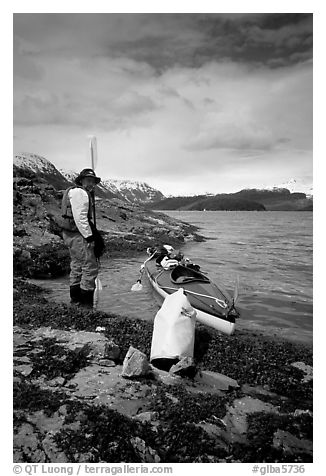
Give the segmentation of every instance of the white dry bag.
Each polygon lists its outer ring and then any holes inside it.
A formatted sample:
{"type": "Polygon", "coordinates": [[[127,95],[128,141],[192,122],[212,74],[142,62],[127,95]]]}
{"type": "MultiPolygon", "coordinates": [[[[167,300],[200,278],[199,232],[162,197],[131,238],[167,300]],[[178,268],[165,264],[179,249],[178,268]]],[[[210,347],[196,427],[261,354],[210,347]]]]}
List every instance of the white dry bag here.
{"type": "Polygon", "coordinates": [[[155,317],[152,340],[150,360],[161,359],[180,359],[183,357],[193,357],[194,349],[195,324],[196,316],[196,312],[191,306],[181,287],[177,292],[167,296],[164,301],[161,308],[157,313],[155,317]]]}

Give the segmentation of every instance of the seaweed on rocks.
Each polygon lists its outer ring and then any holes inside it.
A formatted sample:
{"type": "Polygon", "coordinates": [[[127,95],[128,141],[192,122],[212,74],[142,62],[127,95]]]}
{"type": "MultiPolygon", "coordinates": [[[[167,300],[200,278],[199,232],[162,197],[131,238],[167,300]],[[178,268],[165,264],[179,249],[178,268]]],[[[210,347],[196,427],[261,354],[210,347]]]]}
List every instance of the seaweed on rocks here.
{"type": "Polygon", "coordinates": [[[103,326],[111,319],[117,318],[116,314],[109,314],[68,305],[63,303],[58,303],[54,304],[46,300],[45,295],[47,291],[21,278],[14,278],[14,286],[13,321],[14,325],[33,327],[49,326],[65,330],[73,328],[77,330],[85,330],[94,331],[96,326],[103,326]]]}
{"type": "Polygon", "coordinates": [[[152,322],[137,320],[133,320],[126,317],[118,317],[109,321],[105,334],[108,338],[113,339],[116,344],[120,347],[122,355],[125,355],[131,345],[135,347],[140,351],[148,355],[150,354],[153,326],[152,322]]]}
{"type": "MultiPolygon", "coordinates": [[[[304,381],[304,371],[291,365],[296,361],[312,365],[312,350],[306,346],[250,333],[240,332],[228,337],[198,325],[195,336],[195,360],[203,369],[221,373],[237,380],[241,387],[217,394],[193,391],[191,381],[179,378],[175,385],[167,385],[155,380],[151,382],[146,410],[156,414],[153,421],[142,422],[104,406],[88,404],[67,387],[64,391],[51,391],[37,385],[32,378],[45,377],[52,378],[58,376],[68,379],[87,363],[87,355],[62,349],[55,340],[48,339],[35,341],[38,352],[29,352],[29,346],[19,347],[19,357],[26,355],[32,362],[33,372],[26,378],[17,374],[14,383],[15,426],[19,427],[32,412],[43,410],[50,415],[59,410],[60,415],[65,414],[65,423],[54,437],[57,445],[66,454],[71,462],[144,462],[144,457],[135,444],[135,439],[141,442],[140,446],[163,462],[214,462],[237,461],[246,462],[263,461],[270,462],[311,461],[312,419],[312,381],[304,381]],[[254,410],[259,407],[260,413],[246,413],[247,432],[241,443],[234,443],[232,437],[234,428],[225,416],[232,414],[232,405],[235,400],[249,395],[255,397],[251,400],[254,410]],[[262,405],[254,406],[257,399],[273,405],[275,413],[261,413],[262,405]],[[284,450],[283,446],[294,442],[292,455],[284,450]],[[61,413],[59,409],[63,404],[68,410],[61,413]]],[[[153,323],[62,304],[54,304],[46,301],[42,289],[22,279],[14,279],[14,321],[18,326],[30,328],[44,326],[65,330],[71,329],[93,331],[98,326],[105,327],[104,335],[121,348],[121,359],[131,345],[148,355],[150,351],[153,323]]],[[[139,387],[149,382],[140,381],[139,387]]]]}
{"type": "Polygon", "coordinates": [[[41,287],[28,282],[25,278],[17,277],[13,277],[14,301],[22,301],[24,300],[29,302],[32,301],[47,302],[44,296],[47,292],[44,288],[41,287]]]}
{"type": "Polygon", "coordinates": [[[312,382],[302,383],[302,371],[291,366],[295,361],[304,361],[307,365],[312,365],[312,349],[302,344],[294,343],[284,340],[276,340],[269,337],[240,332],[231,336],[224,336],[213,330],[204,330],[196,333],[195,356],[201,356],[201,365],[208,370],[219,372],[237,380],[239,384],[247,383],[251,385],[269,385],[270,390],[301,402],[308,402],[309,408],[312,403],[312,382]],[[203,335],[204,343],[200,341],[203,335]]]}
{"type": "Polygon", "coordinates": [[[288,432],[301,439],[307,439],[312,440],[312,417],[307,415],[296,416],[283,414],[265,413],[257,412],[248,416],[248,428],[247,435],[248,443],[244,445],[233,444],[233,452],[234,456],[244,462],[312,462],[312,458],[308,453],[294,452],[285,455],[281,448],[276,448],[273,444],[274,435],[277,430],[282,430],[288,432]]]}
{"type": "Polygon", "coordinates": [[[65,330],[69,330],[73,328],[79,330],[94,331],[96,326],[105,326],[111,319],[115,319],[117,315],[102,313],[104,312],[89,310],[63,304],[58,304],[54,305],[47,302],[43,304],[34,302],[29,305],[23,302],[18,301],[14,303],[14,325],[33,327],[51,326],[53,328],[65,330]]]}
{"type": "Polygon", "coordinates": [[[51,391],[44,389],[24,378],[20,378],[18,381],[14,381],[13,386],[13,406],[14,410],[22,410],[31,412],[43,409],[45,413],[51,415],[62,405],[68,400],[66,394],[60,391],[51,391]]]}
{"type": "Polygon", "coordinates": [[[79,462],[81,455],[86,454],[88,462],[131,462],[135,463],[141,461],[139,457],[130,441],[132,437],[138,436],[142,438],[145,429],[149,431],[146,427],[119,413],[104,406],[98,406],[96,407],[78,402],[73,402],[67,405],[68,409],[68,413],[65,419],[66,424],[76,420],[80,421],[80,425],[77,430],[71,429],[63,429],[55,435],[56,444],[68,455],[71,462],[79,462]]]}
{"type": "Polygon", "coordinates": [[[154,432],[148,423],[140,423],[103,406],[96,407],[76,402],[67,405],[67,415],[65,419],[65,424],[78,420],[80,424],[77,429],[63,429],[55,435],[56,444],[69,456],[69,460],[73,462],[80,462],[80,458],[87,455],[87,462],[145,462],[136,451],[131,441],[138,437],[159,456],[161,462],[189,462],[205,460],[205,455],[215,456],[215,461],[227,455],[226,450],[216,445],[215,439],[210,437],[206,432],[193,424],[184,422],[181,424],[173,422],[163,427],[159,425],[154,432]]]}
{"type": "Polygon", "coordinates": [[[189,392],[183,385],[158,385],[151,398],[151,409],[159,413],[160,420],[176,424],[189,423],[197,423],[201,421],[225,417],[227,404],[239,396],[240,390],[234,390],[223,395],[206,393],[195,393],[189,392]]]}
{"type": "Polygon", "coordinates": [[[65,348],[57,343],[56,339],[50,338],[45,338],[37,342],[37,347],[43,349],[30,357],[33,367],[31,377],[38,377],[42,375],[45,375],[47,379],[52,379],[58,376],[62,376],[66,379],[72,378],[79,370],[88,364],[86,349],[80,349],[70,350],[65,348]]]}
{"type": "Polygon", "coordinates": [[[161,462],[180,463],[205,462],[217,462],[221,459],[225,458],[228,454],[225,448],[217,444],[216,439],[211,437],[201,428],[196,426],[192,423],[183,423],[179,424],[173,423],[159,430],[155,440],[157,447],[161,448],[161,462]]]}
{"type": "Polygon", "coordinates": [[[14,254],[13,267],[14,275],[32,278],[51,278],[61,276],[67,274],[70,268],[70,259],[68,249],[64,246],[63,242],[55,243],[51,242],[37,247],[31,247],[27,254],[23,249],[17,248],[14,254]]]}
{"type": "Polygon", "coordinates": [[[35,327],[50,326],[57,329],[68,330],[72,329],[90,331],[94,331],[97,326],[106,328],[105,334],[108,338],[112,338],[125,354],[132,343],[141,351],[148,354],[150,349],[152,329],[152,323],[144,321],[129,319],[126,317],[100,311],[87,310],[81,307],[72,306],[61,303],[56,303],[55,307],[43,298],[34,297],[28,300],[28,296],[20,295],[15,300],[13,310],[13,318],[14,324],[23,327],[35,327]]]}

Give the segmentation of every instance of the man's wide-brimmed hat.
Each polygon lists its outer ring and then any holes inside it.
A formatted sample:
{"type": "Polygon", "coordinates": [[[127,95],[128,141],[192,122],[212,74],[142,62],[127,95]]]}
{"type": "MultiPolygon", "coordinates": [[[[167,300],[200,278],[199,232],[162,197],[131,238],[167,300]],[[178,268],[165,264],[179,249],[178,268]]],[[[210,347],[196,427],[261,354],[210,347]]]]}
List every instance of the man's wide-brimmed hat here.
{"type": "Polygon", "coordinates": [[[95,179],[96,184],[98,184],[101,180],[101,178],[96,176],[96,175],[93,169],[87,168],[81,171],[77,177],[76,176],[75,182],[77,185],[81,185],[81,180],[86,177],[91,177],[95,179]]]}

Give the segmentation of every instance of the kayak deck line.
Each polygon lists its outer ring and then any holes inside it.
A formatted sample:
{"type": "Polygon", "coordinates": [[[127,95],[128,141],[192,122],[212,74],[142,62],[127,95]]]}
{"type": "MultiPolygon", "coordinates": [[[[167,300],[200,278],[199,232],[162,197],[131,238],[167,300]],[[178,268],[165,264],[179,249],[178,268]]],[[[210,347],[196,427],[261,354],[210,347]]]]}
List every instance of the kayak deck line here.
{"type": "MultiPolygon", "coordinates": [[[[185,294],[189,293],[194,295],[204,297],[209,299],[213,299],[218,305],[224,309],[226,309],[228,306],[226,302],[215,297],[208,295],[195,292],[190,290],[184,289],[185,294]]],[[[161,287],[162,289],[166,289],[178,291],[181,288],[175,288],[166,286],[162,286],[158,284],[156,278],[155,280],[157,285],[161,287]]]]}

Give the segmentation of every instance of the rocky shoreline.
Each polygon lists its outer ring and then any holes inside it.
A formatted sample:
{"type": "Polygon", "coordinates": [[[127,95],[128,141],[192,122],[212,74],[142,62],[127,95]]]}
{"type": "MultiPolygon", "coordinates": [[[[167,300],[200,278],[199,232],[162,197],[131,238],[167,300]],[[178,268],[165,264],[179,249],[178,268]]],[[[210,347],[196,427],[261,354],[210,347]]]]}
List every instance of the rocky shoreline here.
{"type": "Polygon", "coordinates": [[[145,463],[188,462],[312,462],[312,349],[308,346],[249,332],[238,332],[233,336],[224,336],[213,330],[196,324],[195,353],[196,373],[191,378],[175,373],[159,371],[148,364],[153,323],[97,311],[86,311],[72,306],[48,302],[45,291],[22,278],[14,278],[14,462],[141,462],[145,463]],[[145,363],[133,376],[124,375],[127,354],[131,347],[137,351],[145,363]]]}
{"type": "MultiPolygon", "coordinates": [[[[51,278],[66,274],[69,269],[69,257],[56,222],[62,193],[40,177],[18,177],[14,178],[14,405],[14,462],[127,462],[159,463],[174,462],[312,462],[312,349],[308,346],[261,335],[257,332],[239,331],[229,338],[196,323],[194,372],[190,377],[178,372],[160,372],[148,363],[153,323],[97,311],[88,311],[46,299],[46,291],[30,283],[28,278],[51,278]],[[131,373],[125,372],[130,354],[136,355],[136,366],[131,373]]],[[[106,257],[144,253],[145,247],[166,243],[180,248],[184,242],[204,239],[193,226],[115,198],[97,200],[97,223],[107,245],[106,257]]]]}
{"type": "MultiPolygon", "coordinates": [[[[57,219],[60,213],[60,205],[62,193],[39,178],[33,180],[23,177],[15,177],[14,182],[14,210],[13,249],[14,275],[32,278],[52,278],[67,274],[69,270],[69,253],[62,239],[62,231],[57,224],[57,219]]],[[[109,199],[97,199],[96,204],[96,215],[97,227],[100,231],[106,244],[106,252],[104,257],[126,256],[145,251],[147,247],[164,243],[168,243],[174,246],[180,246],[187,241],[199,241],[204,239],[198,232],[197,227],[171,218],[161,213],[146,210],[140,205],[127,203],[117,198],[109,199]]]]}

